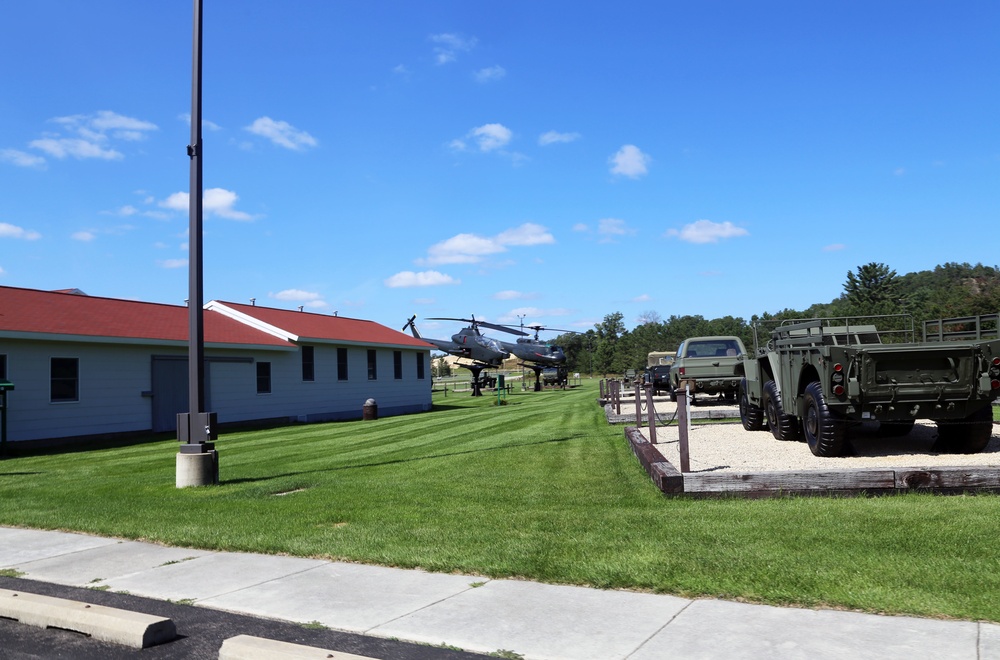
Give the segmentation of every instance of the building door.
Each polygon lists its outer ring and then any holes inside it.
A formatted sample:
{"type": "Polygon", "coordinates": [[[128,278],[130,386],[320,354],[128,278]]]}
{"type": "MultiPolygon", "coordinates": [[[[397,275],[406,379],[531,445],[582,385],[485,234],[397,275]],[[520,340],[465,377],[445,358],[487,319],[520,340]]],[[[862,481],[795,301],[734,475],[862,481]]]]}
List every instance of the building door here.
{"type": "Polygon", "coordinates": [[[180,413],[188,412],[188,362],[186,356],[154,356],[152,360],[152,428],[154,432],[176,431],[176,416],[180,413]]]}

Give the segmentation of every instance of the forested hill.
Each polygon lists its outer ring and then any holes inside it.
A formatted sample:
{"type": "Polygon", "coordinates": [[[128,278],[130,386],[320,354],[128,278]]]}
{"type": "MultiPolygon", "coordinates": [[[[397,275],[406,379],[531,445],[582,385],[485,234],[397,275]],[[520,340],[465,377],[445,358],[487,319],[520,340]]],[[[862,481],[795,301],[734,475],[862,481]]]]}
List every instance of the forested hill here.
{"type": "Polygon", "coordinates": [[[641,324],[631,330],[626,329],[621,312],[609,313],[595,328],[584,333],[560,336],[556,341],[566,350],[569,367],[573,372],[621,373],[630,368],[644,368],[648,352],[673,350],[687,337],[702,335],[735,335],[741,337],[748,348],[752,348],[752,325],[759,320],[795,318],[861,316],[889,314],[910,314],[916,323],[931,319],[996,313],[1000,311],[1000,267],[952,263],[947,263],[930,270],[899,275],[887,265],[873,262],[847,273],[842,294],[834,300],[815,304],[804,310],[785,309],[776,314],[764,312],[749,319],[729,316],[708,320],[700,316],[671,316],[664,321],[656,311],[643,312],[641,324]]]}

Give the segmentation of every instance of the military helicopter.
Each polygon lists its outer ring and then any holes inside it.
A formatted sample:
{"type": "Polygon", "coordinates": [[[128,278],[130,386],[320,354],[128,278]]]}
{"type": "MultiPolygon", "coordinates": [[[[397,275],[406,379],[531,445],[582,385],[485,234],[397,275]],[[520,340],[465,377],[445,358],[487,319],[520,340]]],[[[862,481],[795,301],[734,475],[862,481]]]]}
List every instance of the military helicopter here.
{"type": "Polygon", "coordinates": [[[415,325],[416,315],[413,315],[402,328],[403,332],[409,329],[414,337],[433,345],[445,353],[469,360],[471,364],[458,362],[458,366],[469,369],[473,377],[473,396],[482,396],[480,386],[480,375],[484,368],[499,367],[504,360],[510,357],[510,352],[502,347],[500,342],[482,335],[479,331],[479,325],[487,325],[473,317],[469,319],[443,318],[432,318],[428,320],[448,320],[464,322],[471,324],[452,336],[451,340],[425,338],[420,336],[415,325]]]}
{"type": "Polygon", "coordinates": [[[536,377],[534,391],[541,391],[541,372],[549,367],[557,369],[556,383],[564,386],[568,378],[565,365],[566,357],[562,347],[550,343],[539,339],[539,331],[552,331],[566,333],[575,333],[575,331],[550,328],[539,325],[519,326],[521,330],[516,330],[513,325],[482,322],[478,325],[521,336],[514,342],[498,342],[502,349],[516,356],[526,366],[534,371],[536,377]],[[524,327],[535,331],[533,337],[524,332],[524,327]]]}

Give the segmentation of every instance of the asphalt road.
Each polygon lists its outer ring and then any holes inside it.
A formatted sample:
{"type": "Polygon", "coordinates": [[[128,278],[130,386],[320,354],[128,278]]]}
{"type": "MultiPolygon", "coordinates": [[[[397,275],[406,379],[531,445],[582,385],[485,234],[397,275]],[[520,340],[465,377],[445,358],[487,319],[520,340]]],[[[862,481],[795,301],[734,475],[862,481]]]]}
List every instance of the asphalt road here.
{"type": "Polygon", "coordinates": [[[422,645],[320,628],[314,629],[297,624],[230,613],[207,608],[155,600],[136,596],[72,587],[16,578],[0,577],[0,588],[62,598],[172,618],[179,634],[174,641],[140,650],[94,640],[82,634],[58,629],[42,629],[0,617],[0,658],[14,660],[62,658],[77,660],[116,660],[121,659],[178,660],[217,659],[221,645],[225,639],[242,634],[250,635],[387,660],[481,660],[487,656],[433,646],[422,645]]]}

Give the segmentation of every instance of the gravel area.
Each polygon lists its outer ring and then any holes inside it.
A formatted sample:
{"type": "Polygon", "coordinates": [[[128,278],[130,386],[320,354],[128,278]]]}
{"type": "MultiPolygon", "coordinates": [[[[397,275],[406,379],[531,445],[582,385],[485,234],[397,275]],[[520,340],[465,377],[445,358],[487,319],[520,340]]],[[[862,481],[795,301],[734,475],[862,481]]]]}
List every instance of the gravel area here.
{"type": "MultiPolygon", "coordinates": [[[[895,438],[880,438],[875,433],[875,426],[863,426],[852,435],[853,455],[845,457],[815,457],[804,442],[784,442],[776,440],[769,431],[746,432],[740,423],[722,423],[694,424],[689,438],[689,457],[691,472],[760,472],[794,470],[841,470],[853,468],[903,467],[914,468],[978,466],[1000,468],[1000,425],[994,424],[993,436],[985,451],[975,454],[940,454],[929,451],[938,434],[934,422],[918,422],[909,435],[895,438]]],[[[679,469],[678,428],[675,421],[666,426],[657,426],[657,448],[667,461],[679,469]]],[[[675,403],[654,400],[654,406],[659,418],[666,420],[674,417],[675,403]]],[[[719,408],[732,409],[728,406],[701,404],[693,407],[693,413],[719,408]]],[[[634,427],[634,404],[627,409],[634,427]]],[[[649,430],[643,426],[642,433],[648,440],[649,430]]],[[[626,408],[623,404],[621,414],[626,415],[626,408]]]]}

